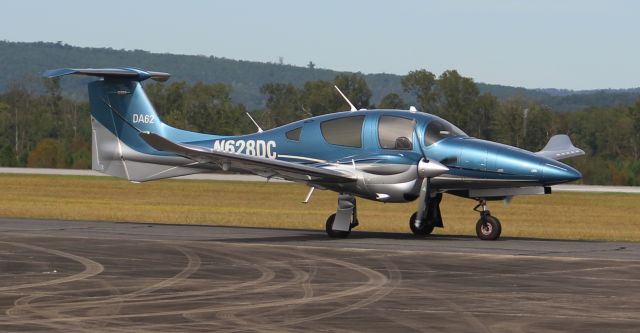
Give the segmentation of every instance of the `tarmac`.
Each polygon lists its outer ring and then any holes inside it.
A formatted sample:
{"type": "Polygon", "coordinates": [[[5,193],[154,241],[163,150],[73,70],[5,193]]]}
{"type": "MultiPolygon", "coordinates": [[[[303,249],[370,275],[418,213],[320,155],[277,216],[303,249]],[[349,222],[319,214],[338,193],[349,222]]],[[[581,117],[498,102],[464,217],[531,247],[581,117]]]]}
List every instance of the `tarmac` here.
{"type": "Polygon", "coordinates": [[[0,331],[6,332],[443,332],[637,332],[640,328],[640,243],[562,241],[506,238],[497,241],[480,241],[473,237],[430,236],[419,239],[407,234],[378,233],[353,231],[349,239],[330,239],[321,231],[101,222],[16,219],[0,219],[0,331]]]}

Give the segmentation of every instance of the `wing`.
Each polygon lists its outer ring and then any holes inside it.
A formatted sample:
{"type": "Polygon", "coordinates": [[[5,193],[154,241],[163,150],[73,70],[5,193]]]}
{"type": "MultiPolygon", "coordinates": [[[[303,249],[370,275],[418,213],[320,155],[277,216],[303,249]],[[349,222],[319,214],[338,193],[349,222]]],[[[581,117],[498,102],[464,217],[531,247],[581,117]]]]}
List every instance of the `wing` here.
{"type": "Polygon", "coordinates": [[[577,156],[585,155],[585,152],[579,148],[575,147],[572,143],[570,139],[567,135],[554,135],[542,150],[536,153],[536,154],[555,160],[559,160],[577,156]]]}
{"type": "Polygon", "coordinates": [[[274,177],[280,177],[289,180],[307,182],[337,182],[341,183],[352,182],[356,180],[356,176],[342,171],[305,165],[289,162],[242,154],[219,151],[202,147],[176,143],[156,134],[152,133],[141,132],[139,134],[141,138],[156,150],[170,152],[203,163],[214,163],[226,167],[245,170],[258,175],[269,178],[274,177]]]}

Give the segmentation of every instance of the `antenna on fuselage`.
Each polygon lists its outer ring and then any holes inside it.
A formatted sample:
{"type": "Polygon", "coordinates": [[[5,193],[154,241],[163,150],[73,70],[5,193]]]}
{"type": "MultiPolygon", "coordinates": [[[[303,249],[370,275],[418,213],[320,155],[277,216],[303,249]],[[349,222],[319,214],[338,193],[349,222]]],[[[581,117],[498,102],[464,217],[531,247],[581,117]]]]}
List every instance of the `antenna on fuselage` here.
{"type": "Polygon", "coordinates": [[[262,129],[253,118],[249,113],[250,112],[246,112],[246,114],[254,124],[257,128],[258,129],[258,133],[262,133],[263,131],[262,129]]]}
{"type": "Polygon", "coordinates": [[[343,93],[338,87],[337,85],[334,85],[335,88],[343,98],[349,105],[350,107],[350,111],[357,111],[357,109],[343,93]]]}

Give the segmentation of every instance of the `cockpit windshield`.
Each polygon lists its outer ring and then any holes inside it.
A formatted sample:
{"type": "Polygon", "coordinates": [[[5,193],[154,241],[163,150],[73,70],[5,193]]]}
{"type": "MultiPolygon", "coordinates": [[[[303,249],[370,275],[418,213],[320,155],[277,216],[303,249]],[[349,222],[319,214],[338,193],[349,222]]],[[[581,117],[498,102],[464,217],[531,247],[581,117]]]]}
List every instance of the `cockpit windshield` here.
{"type": "Polygon", "coordinates": [[[452,124],[440,118],[436,118],[431,120],[427,126],[425,131],[424,140],[425,146],[428,146],[443,139],[448,137],[461,136],[469,136],[458,128],[452,124]]]}

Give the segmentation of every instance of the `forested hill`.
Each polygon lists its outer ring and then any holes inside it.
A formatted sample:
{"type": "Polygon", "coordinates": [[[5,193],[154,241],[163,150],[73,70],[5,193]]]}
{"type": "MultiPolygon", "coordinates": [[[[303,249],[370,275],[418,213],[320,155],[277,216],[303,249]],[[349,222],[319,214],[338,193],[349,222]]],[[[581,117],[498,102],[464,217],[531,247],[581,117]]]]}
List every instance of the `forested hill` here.
{"type": "MultiPolygon", "coordinates": [[[[4,92],[12,82],[28,80],[38,80],[41,73],[48,69],[63,67],[135,67],[172,73],[172,81],[202,82],[209,83],[219,82],[231,85],[233,101],[243,104],[250,110],[265,107],[265,96],[260,93],[260,87],[270,82],[291,83],[300,88],[306,81],[317,80],[331,81],[339,72],[325,69],[227,59],[211,56],[199,56],[152,53],[140,50],[127,51],[108,48],[90,48],[76,47],[61,43],[47,43],[43,42],[29,43],[0,41],[0,92],[4,92]]],[[[499,85],[477,83],[480,92],[489,92],[502,99],[514,96],[526,96],[557,111],[570,111],[579,110],[589,106],[609,107],[619,105],[632,105],[640,96],[640,89],[588,91],[572,91],[552,89],[528,89],[499,85]]],[[[405,100],[413,104],[414,97],[403,92],[400,82],[403,76],[388,74],[366,74],[365,79],[373,94],[371,102],[377,104],[387,93],[396,92],[405,100]]],[[[84,98],[86,94],[86,80],[63,80],[63,90],[69,97],[84,98]]]]}

